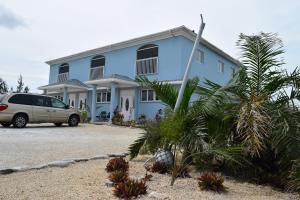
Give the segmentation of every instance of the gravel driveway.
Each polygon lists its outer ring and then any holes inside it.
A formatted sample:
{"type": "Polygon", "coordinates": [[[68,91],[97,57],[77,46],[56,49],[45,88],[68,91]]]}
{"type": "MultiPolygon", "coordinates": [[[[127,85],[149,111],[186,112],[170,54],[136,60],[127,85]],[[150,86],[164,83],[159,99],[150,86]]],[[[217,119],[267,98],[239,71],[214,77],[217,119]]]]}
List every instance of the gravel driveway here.
{"type": "Polygon", "coordinates": [[[52,161],[88,157],[110,153],[127,152],[128,146],[130,144],[138,137],[142,130],[132,128],[98,125],[83,124],[78,127],[56,127],[51,124],[44,124],[42,125],[30,125],[26,128],[22,129],[8,128],[4,128],[0,127],[0,168],[22,166],[33,166],[47,163],[52,161]]]}

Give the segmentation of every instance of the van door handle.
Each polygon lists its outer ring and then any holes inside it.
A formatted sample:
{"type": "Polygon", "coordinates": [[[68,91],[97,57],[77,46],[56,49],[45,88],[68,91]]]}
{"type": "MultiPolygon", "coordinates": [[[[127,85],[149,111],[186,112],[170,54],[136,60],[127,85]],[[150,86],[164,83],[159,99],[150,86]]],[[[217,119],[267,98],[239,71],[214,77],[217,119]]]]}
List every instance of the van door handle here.
{"type": "Polygon", "coordinates": [[[50,112],[50,110],[45,111],[48,112],[50,112]]]}
{"type": "Polygon", "coordinates": [[[56,110],[52,110],[52,112],[56,112],[56,110]]]}

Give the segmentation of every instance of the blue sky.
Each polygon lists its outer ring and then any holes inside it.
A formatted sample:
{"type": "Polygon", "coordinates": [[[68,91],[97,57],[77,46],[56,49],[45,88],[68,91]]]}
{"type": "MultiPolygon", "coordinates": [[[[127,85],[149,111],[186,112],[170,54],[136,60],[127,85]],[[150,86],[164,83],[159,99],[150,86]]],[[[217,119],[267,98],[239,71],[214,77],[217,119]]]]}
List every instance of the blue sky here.
{"type": "Polygon", "coordinates": [[[229,0],[225,1],[215,0],[125,0],[111,0],[107,1],[101,0],[53,0],[49,1],[33,0],[22,1],[18,0],[0,0],[0,77],[7,81],[10,86],[15,86],[19,74],[23,75],[25,83],[35,92],[38,86],[47,84],[49,68],[44,62],[51,59],[90,49],[144,35],[157,32],[178,26],[185,25],[192,29],[198,30],[200,19],[198,14],[203,13],[207,25],[204,31],[204,37],[234,57],[239,58],[238,50],[235,46],[239,33],[253,34],[261,31],[268,32],[277,32],[284,42],[286,52],[284,56],[286,63],[285,67],[290,70],[299,65],[300,45],[300,17],[299,13],[300,7],[300,1],[292,0],[281,1],[277,0],[229,0]]]}

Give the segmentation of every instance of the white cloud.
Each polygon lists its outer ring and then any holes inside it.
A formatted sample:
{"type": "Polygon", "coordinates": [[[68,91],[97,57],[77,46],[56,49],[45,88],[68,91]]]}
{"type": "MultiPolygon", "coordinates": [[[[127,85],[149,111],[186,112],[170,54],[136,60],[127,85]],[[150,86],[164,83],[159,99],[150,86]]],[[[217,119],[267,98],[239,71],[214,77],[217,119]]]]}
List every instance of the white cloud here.
{"type": "Polygon", "coordinates": [[[21,18],[16,15],[9,9],[1,5],[0,6],[0,27],[2,27],[10,29],[14,29],[18,27],[25,26],[25,22],[21,18]]]}

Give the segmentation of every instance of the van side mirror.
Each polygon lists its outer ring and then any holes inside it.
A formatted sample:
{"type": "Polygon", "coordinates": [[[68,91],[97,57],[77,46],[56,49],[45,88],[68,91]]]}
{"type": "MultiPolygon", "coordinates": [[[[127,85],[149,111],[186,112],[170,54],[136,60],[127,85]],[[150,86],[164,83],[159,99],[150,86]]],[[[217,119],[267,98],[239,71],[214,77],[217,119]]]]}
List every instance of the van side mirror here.
{"type": "Polygon", "coordinates": [[[65,109],[69,109],[70,108],[69,105],[65,105],[65,109]]]}

